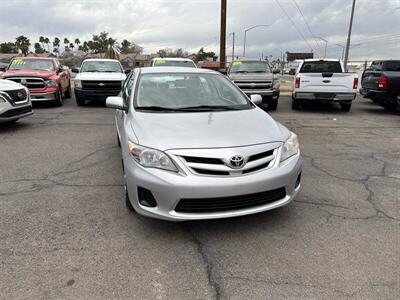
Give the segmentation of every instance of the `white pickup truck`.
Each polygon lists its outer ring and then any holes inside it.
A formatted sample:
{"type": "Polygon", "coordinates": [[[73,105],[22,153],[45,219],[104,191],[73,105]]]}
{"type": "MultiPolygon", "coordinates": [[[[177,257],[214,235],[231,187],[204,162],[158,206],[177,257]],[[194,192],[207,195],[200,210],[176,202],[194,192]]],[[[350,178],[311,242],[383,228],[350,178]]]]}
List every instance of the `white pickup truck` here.
{"type": "Polygon", "coordinates": [[[304,101],[334,102],[339,103],[342,111],[350,111],[353,99],[355,99],[358,85],[358,77],[356,73],[349,73],[344,71],[344,67],[340,60],[334,59],[306,59],[300,63],[294,78],[294,89],[292,95],[292,109],[296,110],[300,109],[303,102],[304,101]]]}

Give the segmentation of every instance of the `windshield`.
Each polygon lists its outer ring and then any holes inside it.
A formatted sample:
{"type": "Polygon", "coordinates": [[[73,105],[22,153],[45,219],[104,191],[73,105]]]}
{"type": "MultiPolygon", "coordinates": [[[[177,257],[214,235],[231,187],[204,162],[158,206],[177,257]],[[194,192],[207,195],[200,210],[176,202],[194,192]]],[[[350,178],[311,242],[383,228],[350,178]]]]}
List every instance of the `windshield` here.
{"type": "Polygon", "coordinates": [[[262,61],[258,62],[251,62],[237,61],[233,61],[229,72],[232,73],[271,73],[270,69],[267,63],[262,61]]]}
{"type": "Polygon", "coordinates": [[[110,61],[87,61],[83,63],[83,64],[80,71],[83,72],[106,72],[117,73],[121,73],[123,72],[121,67],[119,63],[118,62],[110,61]]]}
{"type": "Polygon", "coordinates": [[[383,70],[388,71],[393,71],[397,72],[396,71],[400,72],[400,61],[388,61],[384,63],[384,65],[383,70]]]}
{"type": "Polygon", "coordinates": [[[196,66],[193,61],[189,61],[171,60],[158,59],[154,61],[154,66],[159,67],[166,66],[183,67],[196,68],[196,66]]]}
{"type": "Polygon", "coordinates": [[[341,65],[339,61],[310,61],[308,62],[304,62],[304,63],[301,68],[300,73],[342,73],[342,70],[341,65]]]}
{"type": "Polygon", "coordinates": [[[142,109],[163,111],[170,110],[174,111],[185,110],[200,111],[246,109],[254,107],[241,92],[227,79],[223,75],[213,74],[172,74],[146,74],[142,75],[139,81],[137,89],[137,95],[135,101],[135,108],[138,110],[142,109]]]}
{"type": "Polygon", "coordinates": [[[9,70],[37,70],[52,71],[54,70],[54,66],[52,61],[50,60],[44,60],[24,59],[14,59],[11,63],[9,67],[9,70]]]}

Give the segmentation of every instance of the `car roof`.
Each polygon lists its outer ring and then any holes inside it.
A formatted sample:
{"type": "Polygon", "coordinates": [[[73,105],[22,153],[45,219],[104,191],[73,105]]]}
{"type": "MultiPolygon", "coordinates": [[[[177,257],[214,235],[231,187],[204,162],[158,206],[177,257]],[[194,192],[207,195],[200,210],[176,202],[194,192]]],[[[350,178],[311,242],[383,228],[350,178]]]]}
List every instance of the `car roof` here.
{"type": "Polygon", "coordinates": [[[322,58],[320,59],[304,59],[304,62],[308,62],[323,61],[329,61],[340,62],[340,59],[332,59],[322,58]]]}
{"type": "Polygon", "coordinates": [[[165,74],[172,73],[183,73],[202,74],[221,74],[217,72],[212,70],[206,69],[197,68],[177,67],[172,67],[166,66],[164,67],[148,67],[140,68],[140,72],[143,74],[154,74],[161,73],[165,74]]]}
{"type": "Polygon", "coordinates": [[[165,58],[161,57],[157,57],[152,60],[158,60],[173,61],[192,61],[191,59],[185,58],[177,58],[167,57],[165,58]]]}
{"type": "Polygon", "coordinates": [[[118,60],[114,59],[105,59],[93,58],[89,58],[84,60],[85,61],[106,61],[119,62],[118,60]]]}
{"type": "Polygon", "coordinates": [[[22,60],[27,59],[44,60],[49,60],[53,61],[56,59],[52,57],[39,57],[31,56],[27,56],[25,57],[15,57],[12,59],[18,59],[22,60]]]}

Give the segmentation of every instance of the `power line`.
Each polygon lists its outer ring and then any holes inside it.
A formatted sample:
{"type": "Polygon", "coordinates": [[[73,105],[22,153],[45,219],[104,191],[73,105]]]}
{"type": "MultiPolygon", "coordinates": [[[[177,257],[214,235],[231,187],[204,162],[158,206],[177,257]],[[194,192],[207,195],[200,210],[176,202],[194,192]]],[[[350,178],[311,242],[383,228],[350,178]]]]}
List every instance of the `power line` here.
{"type": "Polygon", "coordinates": [[[315,37],[316,36],[312,31],[308,23],[305,18],[305,17],[296,0],[293,0],[294,3],[302,17],[303,20],[306,25],[308,30],[316,45],[316,46],[322,50],[322,48],[317,41],[315,37]]]}
{"type": "Polygon", "coordinates": [[[290,21],[293,26],[294,26],[296,30],[302,38],[307,44],[313,53],[314,51],[314,49],[313,48],[306,39],[294,22],[290,16],[279,2],[280,1],[276,0],[275,1],[287,17],[290,21]]]}

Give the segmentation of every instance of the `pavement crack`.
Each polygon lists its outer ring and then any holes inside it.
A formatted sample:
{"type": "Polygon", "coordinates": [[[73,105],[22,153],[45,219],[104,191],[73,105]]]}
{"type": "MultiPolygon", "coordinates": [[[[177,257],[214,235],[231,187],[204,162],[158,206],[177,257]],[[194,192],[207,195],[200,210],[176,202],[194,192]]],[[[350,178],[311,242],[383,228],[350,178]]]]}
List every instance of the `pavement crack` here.
{"type": "Polygon", "coordinates": [[[196,234],[192,228],[190,228],[188,224],[183,224],[183,229],[184,227],[185,231],[189,233],[192,238],[193,241],[197,248],[197,250],[201,257],[203,261],[204,265],[206,269],[208,284],[213,290],[214,294],[214,299],[218,300],[221,299],[221,287],[219,282],[218,282],[214,273],[215,269],[215,267],[210,258],[209,254],[206,253],[204,244],[202,242],[196,234]]]}

